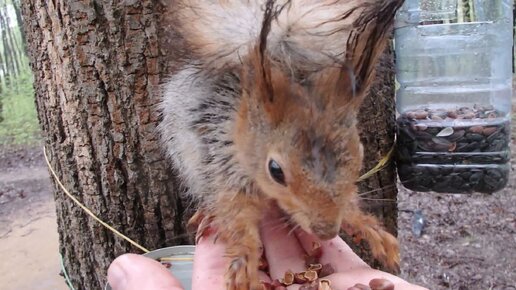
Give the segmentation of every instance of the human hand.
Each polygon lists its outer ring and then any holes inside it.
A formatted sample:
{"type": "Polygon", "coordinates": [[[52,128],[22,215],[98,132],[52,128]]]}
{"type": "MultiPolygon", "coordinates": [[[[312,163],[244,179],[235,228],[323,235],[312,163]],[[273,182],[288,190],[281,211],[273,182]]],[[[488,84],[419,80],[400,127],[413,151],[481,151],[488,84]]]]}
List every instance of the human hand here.
{"type": "MultiPolygon", "coordinates": [[[[109,284],[113,290],[183,290],[180,282],[160,263],[152,259],[142,256],[134,254],[126,254],[119,257],[113,261],[108,270],[108,280],[109,284]]],[[[224,275],[230,261],[225,257],[225,248],[224,244],[215,241],[215,237],[209,228],[196,246],[192,279],[192,290],[199,290],[211,289],[216,290],[225,290],[224,283],[224,275]]],[[[261,272],[261,278],[265,281],[270,281],[270,279],[265,273],[261,272]]]]}
{"type": "MultiPolygon", "coordinates": [[[[320,241],[316,237],[300,231],[289,232],[280,217],[271,214],[262,222],[261,233],[266,255],[269,265],[270,276],[262,272],[260,273],[262,281],[267,282],[283,277],[286,271],[300,272],[306,270],[304,258],[306,253],[310,251],[314,242],[321,243],[323,255],[319,261],[323,264],[329,263],[336,269],[335,273],[324,278],[331,281],[333,289],[341,289],[356,290],[369,289],[362,286],[354,286],[358,284],[367,285],[374,279],[380,279],[387,280],[385,287],[375,289],[394,290],[423,290],[424,288],[411,284],[393,275],[380,271],[372,269],[354,253],[342,239],[337,238],[327,241],[320,241]]],[[[111,286],[114,290],[138,290],[142,289],[155,290],[182,290],[179,281],[169,273],[167,269],[157,262],[151,259],[136,255],[127,254],[118,258],[113,262],[108,271],[108,279],[111,286]]],[[[225,246],[219,241],[215,242],[215,237],[209,230],[196,246],[192,282],[192,290],[198,290],[205,289],[224,290],[224,275],[230,261],[225,257],[225,246]]],[[[301,285],[291,285],[288,290],[298,290],[301,285]]]]}

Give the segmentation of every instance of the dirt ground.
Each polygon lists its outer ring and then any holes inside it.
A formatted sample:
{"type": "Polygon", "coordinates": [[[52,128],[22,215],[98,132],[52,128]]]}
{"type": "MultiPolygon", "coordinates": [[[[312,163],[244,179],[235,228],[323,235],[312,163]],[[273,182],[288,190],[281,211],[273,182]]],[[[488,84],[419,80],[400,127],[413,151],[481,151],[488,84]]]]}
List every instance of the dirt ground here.
{"type": "MultiPolygon", "coordinates": [[[[400,213],[399,224],[399,235],[402,247],[402,276],[411,281],[425,286],[430,289],[487,290],[516,290],[516,175],[514,171],[516,166],[516,126],[514,126],[512,145],[513,154],[512,173],[509,186],[503,191],[490,195],[459,195],[411,192],[400,187],[399,204],[400,213]],[[412,231],[413,219],[415,210],[420,210],[425,220],[425,225],[422,236],[416,237],[412,231]]],[[[49,176],[45,166],[40,148],[0,148],[0,255],[2,259],[0,263],[0,289],[19,289],[56,290],[67,289],[60,272],[61,272],[53,197],[50,188],[49,176]]]]}
{"type": "Polygon", "coordinates": [[[0,258],[0,289],[11,290],[17,289],[54,290],[61,290],[68,289],[63,279],[59,274],[61,270],[58,246],[58,237],[54,202],[50,187],[50,182],[48,172],[44,166],[41,149],[13,148],[0,148],[0,258]]]}
{"type": "MultiPolygon", "coordinates": [[[[414,192],[402,189],[399,196],[399,233],[401,249],[403,277],[419,284],[425,285],[431,289],[488,290],[516,290],[516,177],[514,173],[516,154],[513,154],[512,173],[509,186],[502,191],[491,195],[476,194],[472,195],[458,195],[414,192]],[[415,210],[421,210],[425,220],[423,235],[418,238],[412,233],[412,226],[415,210]]],[[[513,139],[513,152],[516,152],[516,143],[513,139]]]]}

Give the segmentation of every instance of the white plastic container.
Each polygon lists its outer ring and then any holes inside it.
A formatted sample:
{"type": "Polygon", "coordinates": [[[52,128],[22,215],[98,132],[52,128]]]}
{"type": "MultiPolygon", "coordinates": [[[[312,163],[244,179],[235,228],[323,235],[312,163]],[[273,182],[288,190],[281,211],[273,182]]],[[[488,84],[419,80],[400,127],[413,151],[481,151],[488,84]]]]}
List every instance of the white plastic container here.
{"type": "Polygon", "coordinates": [[[513,0],[407,0],[397,16],[395,34],[398,90],[397,95],[398,126],[397,139],[397,157],[399,177],[404,186],[412,190],[458,193],[478,192],[489,193],[501,190],[506,184],[509,176],[511,103],[512,91],[513,0]]]}
{"type": "MultiPolygon", "coordinates": [[[[169,271],[180,281],[182,285],[185,290],[191,290],[193,265],[193,259],[195,250],[195,246],[191,245],[185,245],[183,246],[175,246],[156,250],[143,255],[143,256],[159,261],[164,258],[172,258],[179,259],[176,261],[170,261],[170,267],[168,267],[169,271]]],[[[112,290],[111,286],[107,282],[103,290],[112,290]]]]}

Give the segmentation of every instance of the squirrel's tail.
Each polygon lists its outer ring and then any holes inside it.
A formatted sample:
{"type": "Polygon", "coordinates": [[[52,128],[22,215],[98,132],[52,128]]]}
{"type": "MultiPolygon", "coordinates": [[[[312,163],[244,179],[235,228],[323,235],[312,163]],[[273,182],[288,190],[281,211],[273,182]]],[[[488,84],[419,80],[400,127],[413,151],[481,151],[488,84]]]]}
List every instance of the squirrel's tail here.
{"type": "Polygon", "coordinates": [[[350,51],[357,53],[356,48],[361,49],[359,53],[367,55],[367,46],[382,45],[374,41],[386,42],[382,39],[373,39],[379,37],[386,38],[385,34],[390,30],[394,14],[404,0],[178,0],[179,4],[176,8],[179,31],[186,40],[188,47],[204,65],[215,69],[239,64],[254,47],[258,44],[265,10],[268,4],[274,4],[274,17],[267,39],[267,51],[270,58],[294,69],[302,69],[301,65],[310,68],[332,65],[336,62],[351,62],[356,69],[357,64],[349,56],[350,51]],[[368,38],[358,43],[362,37],[368,38]]]}

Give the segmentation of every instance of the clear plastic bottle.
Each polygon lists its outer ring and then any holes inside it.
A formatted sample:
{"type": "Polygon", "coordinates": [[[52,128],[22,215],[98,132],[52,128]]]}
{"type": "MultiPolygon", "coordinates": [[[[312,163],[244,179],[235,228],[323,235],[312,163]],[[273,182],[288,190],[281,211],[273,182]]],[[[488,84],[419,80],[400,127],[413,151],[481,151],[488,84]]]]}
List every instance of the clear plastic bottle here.
{"type": "Polygon", "coordinates": [[[507,184],[510,167],[510,131],[512,86],[513,0],[406,0],[396,19],[395,40],[398,85],[397,92],[397,158],[399,177],[404,186],[412,190],[457,193],[479,192],[490,193],[500,190],[507,184]]]}

